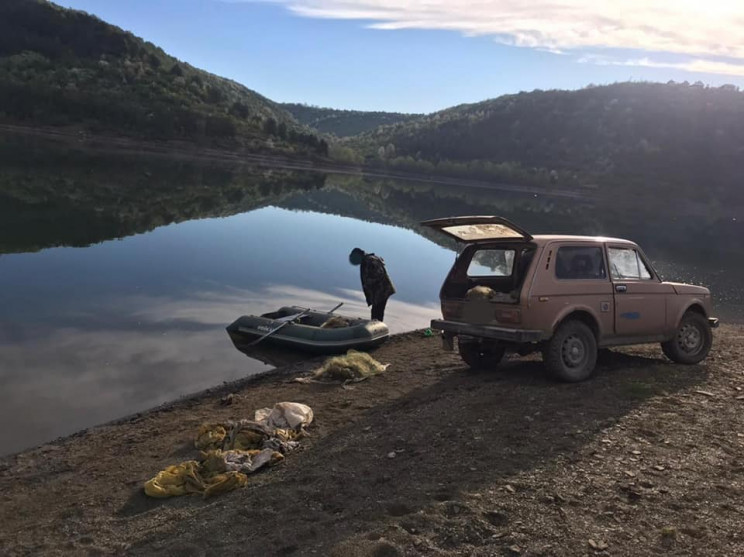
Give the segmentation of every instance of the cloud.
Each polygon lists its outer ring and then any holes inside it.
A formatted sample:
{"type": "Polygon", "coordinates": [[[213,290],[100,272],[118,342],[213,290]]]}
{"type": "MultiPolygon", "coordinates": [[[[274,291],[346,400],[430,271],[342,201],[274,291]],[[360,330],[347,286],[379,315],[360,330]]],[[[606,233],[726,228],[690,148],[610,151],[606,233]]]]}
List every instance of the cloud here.
{"type": "Polygon", "coordinates": [[[558,52],[598,49],[628,49],[694,57],[690,61],[673,64],[650,61],[643,64],[626,64],[653,67],[668,67],[697,72],[743,75],[735,61],[744,61],[744,3],[740,0],[714,0],[708,3],[697,0],[553,0],[537,0],[533,2],[516,0],[262,0],[285,5],[294,13],[306,17],[362,20],[369,21],[369,27],[384,30],[414,29],[451,30],[470,36],[491,36],[501,43],[558,52]],[[733,63],[711,60],[718,57],[727,58],[733,63]]]}
{"type": "MultiPolygon", "coordinates": [[[[202,324],[223,328],[242,314],[259,314],[273,311],[282,306],[298,306],[329,310],[342,301],[344,305],[337,312],[349,316],[369,317],[369,309],[360,290],[339,289],[332,293],[289,285],[272,285],[261,289],[255,290],[233,288],[228,290],[196,293],[187,299],[168,300],[144,297],[126,299],[126,305],[141,308],[133,313],[134,318],[144,323],[153,323],[174,321],[183,324],[202,324]]],[[[388,303],[385,321],[393,334],[428,327],[430,320],[439,316],[440,310],[438,303],[420,305],[402,301],[393,296],[388,303]]]]}
{"type": "Polygon", "coordinates": [[[744,63],[741,64],[702,59],[697,58],[681,62],[665,62],[655,61],[647,57],[627,59],[618,59],[606,56],[596,55],[585,55],[578,59],[579,63],[589,63],[599,65],[626,66],[635,67],[666,68],[698,73],[704,73],[744,77],[744,63]]]}
{"type": "MultiPolygon", "coordinates": [[[[330,293],[288,285],[273,285],[262,289],[239,289],[205,290],[186,297],[134,296],[123,298],[105,309],[120,319],[107,327],[105,320],[87,320],[76,316],[69,324],[56,321],[33,325],[33,334],[19,334],[19,340],[0,342],[0,423],[22,423],[24,427],[0,429],[0,455],[148,408],[178,397],[272,368],[262,361],[246,357],[235,349],[224,328],[242,314],[265,313],[287,304],[328,310],[343,301],[338,314],[369,317],[369,310],[360,291],[343,289],[330,293]]],[[[417,305],[394,298],[388,304],[385,320],[393,333],[427,327],[431,319],[441,316],[438,304],[417,305]]]]}

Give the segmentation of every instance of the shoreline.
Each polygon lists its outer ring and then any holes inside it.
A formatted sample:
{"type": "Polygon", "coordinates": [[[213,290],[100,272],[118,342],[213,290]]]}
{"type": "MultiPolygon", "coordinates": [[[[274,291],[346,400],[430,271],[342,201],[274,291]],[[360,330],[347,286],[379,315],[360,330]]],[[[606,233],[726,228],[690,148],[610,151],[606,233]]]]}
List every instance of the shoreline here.
{"type": "MultiPolygon", "coordinates": [[[[124,425],[158,413],[171,411],[179,406],[192,404],[209,397],[220,397],[235,391],[249,388],[252,383],[268,379],[291,376],[309,371],[309,366],[317,364],[323,360],[322,356],[308,355],[308,358],[253,374],[231,381],[224,381],[217,385],[191,393],[187,393],[150,408],[135,412],[97,424],[92,425],[75,431],[8,454],[0,454],[0,470],[4,460],[8,460],[28,452],[39,450],[48,445],[57,445],[86,435],[99,429],[124,425]]],[[[390,335],[390,338],[407,335],[415,331],[390,335]]]]}
{"type": "Polygon", "coordinates": [[[375,555],[614,554],[622,555],[689,554],[736,554],[744,551],[744,539],[739,528],[743,488],[738,471],[744,456],[744,341],[744,326],[723,324],[714,334],[714,350],[702,366],[671,365],[656,345],[622,348],[602,355],[595,377],[583,383],[567,385],[548,381],[538,357],[512,358],[494,372],[468,372],[456,354],[443,352],[438,337],[425,337],[420,330],[394,335],[372,355],[390,368],[382,374],[352,385],[295,383],[288,378],[315,368],[322,356],[219,385],[0,459],[0,553],[4,555],[113,554],[139,555],[212,554],[371,556],[375,555]],[[194,458],[193,438],[200,424],[253,416],[252,411],[284,401],[302,402],[312,407],[316,417],[302,446],[279,465],[251,476],[247,487],[212,498],[190,497],[151,499],[143,494],[143,483],[165,467],[194,458]],[[230,406],[219,403],[227,392],[234,395],[230,406]]]}

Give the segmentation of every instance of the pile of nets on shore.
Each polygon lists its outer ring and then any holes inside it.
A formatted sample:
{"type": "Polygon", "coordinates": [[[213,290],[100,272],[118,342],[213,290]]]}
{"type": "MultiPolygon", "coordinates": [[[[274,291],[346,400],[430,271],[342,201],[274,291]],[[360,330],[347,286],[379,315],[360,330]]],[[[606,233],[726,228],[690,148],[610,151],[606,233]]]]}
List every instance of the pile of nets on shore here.
{"type": "Polygon", "coordinates": [[[300,403],[284,402],[278,403],[273,407],[256,410],[254,420],[246,419],[221,423],[204,424],[198,430],[194,444],[200,452],[201,460],[191,460],[168,467],[146,482],[144,487],[146,495],[160,498],[193,494],[201,494],[206,497],[229,491],[247,485],[249,475],[264,467],[272,466],[282,461],[287,454],[299,446],[299,441],[305,434],[305,429],[314,419],[313,410],[308,406],[300,403]]]}
{"type": "Polygon", "coordinates": [[[382,364],[366,353],[353,350],[349,350],[346,354],[329,358],[309,377],[296,378],[294,382],[307,383],[337,381],[346,382],[359,382],[384,372],[390,364],[382,364]]]}

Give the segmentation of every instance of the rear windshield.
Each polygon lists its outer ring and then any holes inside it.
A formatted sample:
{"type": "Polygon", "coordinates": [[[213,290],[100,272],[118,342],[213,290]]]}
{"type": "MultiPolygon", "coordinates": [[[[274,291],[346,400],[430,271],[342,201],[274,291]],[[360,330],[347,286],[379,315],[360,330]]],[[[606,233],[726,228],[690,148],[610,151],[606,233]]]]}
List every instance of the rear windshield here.
{"type": "Polygon", "coordinates": [[[522,247],[517,246],[484,248],[475,251],[467,270],[467,275],[472,278],[481,277],[514,277],[519,282],[527,271],[533,259],[536,247],[529,245],[522,247]]]}
{"type": "Polygon", "coordinates": [[[468,276],[473,277],[480,277],[491,276],[504,277],[511,276],[513,271],[516,250],[512,248],[494,248],[492,249],[481,249],[474,254],[467,271],[468,276]]]}

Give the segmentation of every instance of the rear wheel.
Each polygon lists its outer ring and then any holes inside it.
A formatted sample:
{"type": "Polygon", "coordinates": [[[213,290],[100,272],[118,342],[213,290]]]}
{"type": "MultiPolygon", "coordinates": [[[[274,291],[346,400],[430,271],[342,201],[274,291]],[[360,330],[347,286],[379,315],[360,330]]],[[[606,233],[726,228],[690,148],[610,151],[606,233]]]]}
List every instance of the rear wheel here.
{"type": "Polygon", "coordinates": [[[707,319],[701,314],[694,312],[687,312],[683,317],[674,338],[661,344],[663,353],[674,362],[684,364],[696,364],[706,358],[712,346],[712,333],[707,319]]]}
{"type": "Polygon", "coordinates": [[[571,320],[560,325],[548,344],[544,352],[544,362],[551,375],[558,380],[569,382],[576,382],[584,380],[591,376],[596,365],[597,355],[597,346],[596,339],[591,329],[581,321],[571,320]]]}
{"type": "Polygon", "coordinates": [[[494,369],[499,365],[505,354],[505,348],[501,345],[497,343],[484,343],[477,341],[473,341],[458,339],[458,351],[463,361],[472,369],[494,369]]]}

